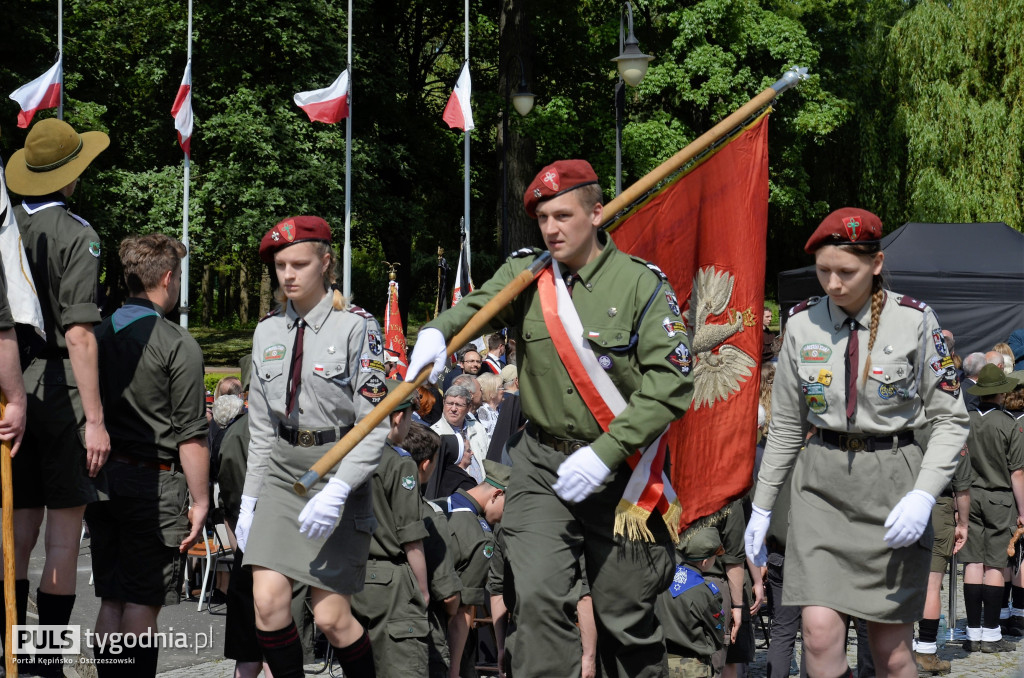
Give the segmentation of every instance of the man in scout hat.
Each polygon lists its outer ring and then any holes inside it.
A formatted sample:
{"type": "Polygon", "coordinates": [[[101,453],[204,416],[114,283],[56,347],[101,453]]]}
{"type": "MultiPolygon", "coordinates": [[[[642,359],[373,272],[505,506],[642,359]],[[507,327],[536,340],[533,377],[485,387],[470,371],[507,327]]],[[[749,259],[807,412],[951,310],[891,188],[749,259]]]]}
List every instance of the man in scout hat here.
{"type": "MultiPolygon", "coordinates": [[[[598,624],[600,669],[604,675],[643,678],[665,675],[664,636],[653,614],[655,595],[670,584],[674,561],[669,528],[659,511],[641,505],[636,487],[658,494],[658,505],[672,506],[671,489],[655,482],[654,473],[634,478],[626,459],[645,452],[671,422],[682,416],[693,396],[689,340],[683,333],[665,331],[662,320],[681,321],[679,303],[665,276],[654,266],[621,252],[600,227],[603,221],[602,193],[595,170],[584,160],[560,160],[542,169],[527,188],[523,206],[537,224],[553,260],[536,281],[496,315],[482,332],[515,326],[522,409],[531,424],[509,450],[514,475],[503,525],[520,606],[516,643],[531,650],[514,654],[512,671],[522,675],[564,675],[580,673],[580,635],[575,623],[574,587],[583,554],[598,624]]],[[[488,301],[533,263],[541,251],[526,249],[515,252],[489,281],[421,329],[410,361],[409,380],[432,362],[434,379],[444,367],[446,342],[488,301]]]]}
{"type": "Polygon", "coordinates": [[[1006,395],[1017,386],[1017,380],[1008,376],[996,365],[986,364],[978,375],[977,383],[968,390],[980,398],[982,404],[970,410],[970,430],[966,444],[971,456],[971,464],[977,475],[971,487],[969,537],[958,555],[965,564],[964,581],[964,596],[967,618],[967,639],[964,644],[964,650],[990,653],[1016,650],[1015,644],[1002,638],[999,616],[1004,588],[1004,574],[1007,563],[1006,549],[1016,524],[1024,524],[1024,436],[1016,420],[1001,407],[1006,395]]]}
{"type": "Polygon", "coordinates": [[[23,374],[28,396],[28,418],[22,452],[13,459],[17,594],[19,618],[23,617],[28,595],[27,565],[47,508],[46,560],[37,598],[40,624],[68,624],[74,603],[79,539],[85,506],[99,497],[94,482],[111,450],[99,394],[94,326],[101,321],[96,296],[100,265],[100,239],[87,221],[69,211],[67,203],[85,169],[110,144],[107,134],[98,131],[79,133],[65,122],[47,118],[36,123],[27,135],[25,147],[13,154],[6,170],[9,189],[25,198],[14,210],[43,312],[46,339],[29,348],[30,361],[23,374]]]}

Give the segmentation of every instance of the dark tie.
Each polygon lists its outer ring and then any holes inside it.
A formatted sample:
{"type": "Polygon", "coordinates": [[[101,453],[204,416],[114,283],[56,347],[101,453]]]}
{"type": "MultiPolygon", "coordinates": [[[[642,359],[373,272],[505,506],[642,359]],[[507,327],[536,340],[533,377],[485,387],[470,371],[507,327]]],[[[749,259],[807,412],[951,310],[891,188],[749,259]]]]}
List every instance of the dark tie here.
{"type": "Polygon", "coordinates": [[[859,347],[858,322],[850,317],[849,321],[850,335],[848,340],[845,363],[846,373],[846,412],[848,423],[852,421],[856,410],[857,390],[857,372],[859,365],[859,347]]]}
{"type": "Polygon", "coordinates": [[[301,382],[301,376],[303,349],[304,328],[305,324],[303,319],[299,318],[296,322],[296,335],[293,347],[292,359],[289,372],[288,383],[288,397],[286,411],[286,415],[290,415],[295,408],[297,399],[297,392],[301,382]]]}
{"type": "Polygon", "coordinates": [[[574,285],[577,281],[581,279],[578,274],[566,273],[565,276],[565,283],[570,297],[572,297],[574,285]]]}

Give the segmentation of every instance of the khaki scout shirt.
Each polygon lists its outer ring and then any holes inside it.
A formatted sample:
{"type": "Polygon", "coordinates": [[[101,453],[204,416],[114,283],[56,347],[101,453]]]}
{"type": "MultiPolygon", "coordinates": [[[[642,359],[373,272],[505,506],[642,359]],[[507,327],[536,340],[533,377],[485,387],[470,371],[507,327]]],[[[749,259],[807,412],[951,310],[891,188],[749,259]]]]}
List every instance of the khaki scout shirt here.
{"type": "Polygon", "coordinates": [[[418,468],[409,453],[386,443],[382,452],[379,464],[373,474],[373,511],[379,525],[372,535],[369,554],[370,559],[396,560],[404,562],[405,556],[404,545],[425,539],[428,535],[423,519],[422,501],[419,493],[418,468]]]}
{"type": "Polygon", "coordinates": [[[30,268],[37,290],[43,315],[47,346],[51,348],[66,349],[65,332],[70,325],[78,323],[97,324],[101,320],[96,301],[97,286],[99,278],[101,245],[97,233],[86,221],[68,210],[63,197],[58,194],[26,200],[14,208],[30,268]]]}
{"type": "Polygon", "coordinates": [[[970,431],[967,441],[972,466],[977,476],[972,486],[992,491],[1012,491],[1010,476],[1013,471],[1024,468],[1024,433],[1019,429],[1024,428],[1012,415],[993,403],[989,402],[982,402],[979,408],[970,410],[970,431]]]}
{"type": "Polygon", "coordinates": [[[205,414],[205,393],[203,356],[200,347],[184,328],[165,319],[161,308],[145,299],[129,298],[125,304],[96,328],[98,350],[99,382],[103,404],[105,424],[113,452],[179,463],[178,446],[196,437],[207,438],[208,424],[205,414]]]}
{"type": "Polygon", "coordinates": [[[903,296],[886,291],[871,357],[872,369],[865,382],[862,376],[868,353],[871,306],[870,301],[857,313],[859,348],[857,371],[857,406],[853,421],[848,425],[846,414],[845,358],[850,331],[848,315],[827,298],[812,298],[803,306],[794,307],[787,325],[772,392],[772,420],[754,497],[754,505],[771,510],[779,489],[802,446],[807,427],[885,436],[931,423],[931,434],[914,487],[938,496],[949,483],[966,436],[969,419],[935,312],[924,304],[909,299],[902,305],[903,296]]]}
{"type": "MultiPolygon", "coordinates": [[[[596,258],[578,271],[580,280],[573,286],[572,299],[591,347],[628,404],[604,433],[576,389],[558,355],[544,321],[536,285],[527,288],[488,324],[484,334],[508,326],[517,327],[517,351],[522,409],[531,422],[553,436],[592,442],[592,450],[612,469],[638,449],[650,444],[668,424],[682,416],[692,397],[691,361],[688,336],[678,328],[680,306],[669,283],[642,261],[620,252],[606,233],[598,233],[603,249],[596,258]]],[[[448,339],[464,326],[471,316],[532,263],[538,252],[522,255],[522,251],[511,258],[484,285],[461,300],[458,305],[424,326],[438,328],[448,339]]]]}
{"type": "MultiPolygon", "coordinates": [[[[290,301],[285,312],[270,316],[259,323],[254,334],[251,390],[249,400],[250,442],[247,474],[243,495],[257,497],[265,474],[268,456],[278,435],[278,422],[300,429],[348,428],[352,426],[372,410],[387,394],[382,356],[383,340],[379,326],[373,316],[355,305],[343,311],[334,311],[332,294],[328,293],[305,317],[301,381],[297,396],[297,406],[287,415],[287,385],[295,338],[297,315],[290,301]]],[[[389,428],[386,416],[338,465],[334,476],[355,489],[369,479],[377,465],[389,428]]]]}

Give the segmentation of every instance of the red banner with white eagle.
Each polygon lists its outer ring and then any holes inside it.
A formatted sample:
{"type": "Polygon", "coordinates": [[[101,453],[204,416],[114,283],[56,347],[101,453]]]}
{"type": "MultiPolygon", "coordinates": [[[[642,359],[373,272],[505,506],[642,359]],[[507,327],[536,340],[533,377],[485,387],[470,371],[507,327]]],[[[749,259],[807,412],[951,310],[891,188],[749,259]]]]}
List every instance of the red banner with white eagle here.
{"type": "MultiPolygon", "coordinates": [[[[683,509],[681,528],[718,510],[750,489],[755,453],[762,339],[761,325],[764,297],[765,251],[768,199],[768,112],[636,208],[611,227],[618,248],[654,263],[664,271],[677,295],[679,310],[689,338],[694,384],[693,402],[684,417],[672,424],[666,437],[671,455],[671,481],[683,509]]],[[[668,332],[679,318],[664,319],[668,332]]]]}
{"type": "Polygon", "coordinates": [[[384,343],[385,358],[388,364],[388,377],[405,380],[408,361],[405,337],[398,305],[398,283],[394,280],[390,280],[389,285],[387,306],[385,310],[384,343]]]}

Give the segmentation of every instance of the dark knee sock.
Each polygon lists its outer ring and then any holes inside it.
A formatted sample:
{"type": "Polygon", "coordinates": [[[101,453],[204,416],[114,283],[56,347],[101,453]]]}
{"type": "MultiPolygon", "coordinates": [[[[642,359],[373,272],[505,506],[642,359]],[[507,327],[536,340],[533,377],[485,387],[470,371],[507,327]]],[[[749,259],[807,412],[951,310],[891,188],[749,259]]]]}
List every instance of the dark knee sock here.
{"type": "Polygon", "coordinates": [[[933,643],[937,641],[937,636],[939,620],[925,618],[918,621],[918,640],[923,643],[933,643]]]}
{"type": "Polygon", "coordinates": [[[982,584],[969,584],[965,583],[963,586],[964,596],[964,601],[968,628],[980,628],[982,619],[982,584]]]}
{"type": "Polygon", "coordinates": [[[1005,582],[1003,589],[1003,593],[1001,601],[1001,608],[1005,608],[1009,607],[1012,586],[1011,582],[1005,582]]]}
{"type": "Polygon", "coordinates": [[[375,678],[376,676],[370,640],[365,629],[363,635],[356,641],[347,647],[341,648],[334,647],[335,655],[338,659],[346,677],[357,678],[375,678]]]}
{"type": "Polygon", "coordinates": [[[1024,608],[1024,588],[1013,585],[1012,588],[1012,604],[1014,608],[1020,609],[1024,608]]]}
{"type": "Polygon", "coordinates": [[[999,615],[1003,592],[1003,586],[995,586],[983,585],[982,596],[984,610],[983,625],[986,628],[999,628],[999,615]]]}
{"type": "Polygon", "coordinates": [[[137,647],[132,650],[132,656],[135,661],[131,668],[131,675],[143,678],[155,678],[157,671],[157,667],[159,651],[159,647],[137,647]]]}
{"type": "Polygon", "coordinates": [[[65,625],[69,623],[76,598],[75,594],[67,595],[50,594],[37,589],[37,606],[40,625],[65,625]]]}
{"type": "Polygon", "coordinates": [[[287,626],[275,631],[256,630],[257,640],[263,652],[264,658],[275,678],[300,678],[304,677],[302,648],[294,621],[287,626]]]}

